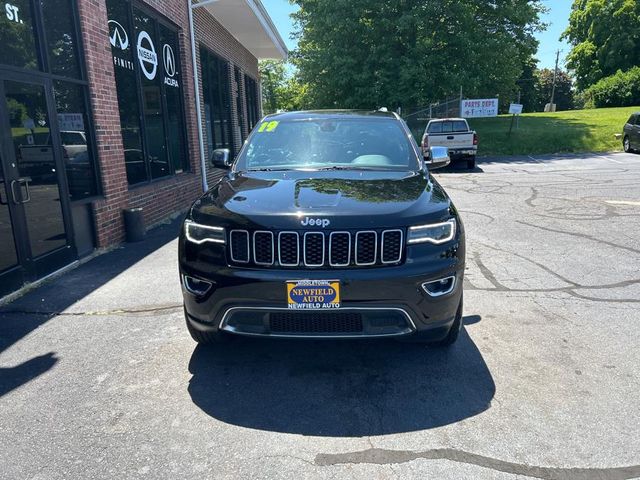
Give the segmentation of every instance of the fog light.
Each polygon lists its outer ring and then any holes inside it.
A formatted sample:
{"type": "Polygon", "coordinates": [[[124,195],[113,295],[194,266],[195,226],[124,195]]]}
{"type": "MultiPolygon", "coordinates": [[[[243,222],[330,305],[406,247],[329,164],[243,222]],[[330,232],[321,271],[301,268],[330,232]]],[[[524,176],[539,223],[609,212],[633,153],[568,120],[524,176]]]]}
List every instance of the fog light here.
{"type": "Polygon", "coordinates": [[[437,297],[441,296],[446,295],[452,292],[455,286],[456,279],[455,275],[430,282],[426,282],[421,285],[424,291],[429,295],[433,297],[437,297]]]}
{"type": "Polygon", "coordinates": [[[207,281],[195,278],[187,275],[183,275],[183,284],[185,289],[190,293],[197,296],[203,296],[209,292],[213,286],[212,282],[207,281]]]}

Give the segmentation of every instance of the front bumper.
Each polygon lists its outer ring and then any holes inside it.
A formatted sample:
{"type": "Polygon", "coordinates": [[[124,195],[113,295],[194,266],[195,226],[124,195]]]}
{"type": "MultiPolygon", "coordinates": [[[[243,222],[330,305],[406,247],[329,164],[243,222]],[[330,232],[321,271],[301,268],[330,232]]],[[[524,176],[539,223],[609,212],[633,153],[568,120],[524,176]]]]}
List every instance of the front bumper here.
{"type": "Polygon", "coordinates": [[[181,262],[181,274],[213,283],[211,290],[204,295],[196,295],[183,285],[183,295],[187,319],[193,328],[204,331],[222,330],[236,334],[283,337],[344,338],[403,336],[417,335],[435,340],[443,338],[449,331],[461,301],[464,270],[463,256],[448,256],[426,266],[412,261],[399,266],[365,269],[325,270],[282,270],[221,267],[205,272],[195,269],[187,262],[181,262]],[[293,280],[340,280],[341,308],[328,310],[291,310],[287,307],[286,282],[293,280]],[[456,278],[450,290],[446,289],[444,294],[434,295],[427,293],[421,285],[449,277],[456,278]],[[332,326],[329,330],[303,327],[319,322],[332,326]]]}

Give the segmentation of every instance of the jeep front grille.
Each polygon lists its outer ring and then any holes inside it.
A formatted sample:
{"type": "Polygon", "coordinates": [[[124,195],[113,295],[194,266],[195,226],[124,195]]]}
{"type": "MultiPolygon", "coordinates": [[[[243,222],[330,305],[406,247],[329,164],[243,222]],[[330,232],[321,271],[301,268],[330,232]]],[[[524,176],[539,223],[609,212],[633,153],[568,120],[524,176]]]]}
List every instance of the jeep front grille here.
{"type": "Polygon", "coordinates": [[[229,235],[230,263],[243,265],[252,264],[259,267],[308,268],[339,268],[396,265],[403,261],[405,248],[403,230],[399,229],[384,230],[340,231],[307,231],[303,232],[291,231],[274,232],[263,230],[251,232],[246,230],[232,230],[229,235]]]}
{"type": "Polygon", "coordinates": [[[274,312],[269,314],[269,319],[270,329],[272,333],[307,334],[328,334],[363,333],[363,323],[361,313],[355,312],[274,312]]]}

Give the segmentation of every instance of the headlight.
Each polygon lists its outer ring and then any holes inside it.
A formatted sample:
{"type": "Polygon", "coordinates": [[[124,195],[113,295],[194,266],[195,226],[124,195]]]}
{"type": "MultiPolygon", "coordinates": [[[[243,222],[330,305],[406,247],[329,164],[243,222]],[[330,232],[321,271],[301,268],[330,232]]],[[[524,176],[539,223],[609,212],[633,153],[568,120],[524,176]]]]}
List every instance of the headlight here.
{"type": "Polygon", "coordinates": [[[199,224],[187,219],[185,222],[185,233],[188,241],[198,244],[202,244],[206,242],[209,242],[225,244],[226,242],[225,232],[224,228],[199,224]]]}
{"type": "Polygon", "coordinates": [[[440,244],[448,242],[454,238],[456,231],[456,219],[451,219],[445,222],[434,224],[409,227],[407,243],[411,244],[427,242],[435,244],[440,244]]]}

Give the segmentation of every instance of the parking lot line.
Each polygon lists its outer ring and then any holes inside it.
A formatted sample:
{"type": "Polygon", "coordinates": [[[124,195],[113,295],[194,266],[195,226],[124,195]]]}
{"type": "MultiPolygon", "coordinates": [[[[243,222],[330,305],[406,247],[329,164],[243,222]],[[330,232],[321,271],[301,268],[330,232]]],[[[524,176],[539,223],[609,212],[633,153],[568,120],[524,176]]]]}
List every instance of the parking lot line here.
{"type": "Polygon", "coordinates": [[[624,162],[611,158],[607,156],[601,155],[596,155],[600,158],[602,158],[611,162],[620,164],[624,163],[624,162]]]}
{"type": "Polygon", "coordinates": [[[622,200],[618,201],[619,200],[606,200],[605,203],[615,205],[623,205],[636,206],[640,206],[640,201],[626,201],[622,200]]]}

